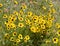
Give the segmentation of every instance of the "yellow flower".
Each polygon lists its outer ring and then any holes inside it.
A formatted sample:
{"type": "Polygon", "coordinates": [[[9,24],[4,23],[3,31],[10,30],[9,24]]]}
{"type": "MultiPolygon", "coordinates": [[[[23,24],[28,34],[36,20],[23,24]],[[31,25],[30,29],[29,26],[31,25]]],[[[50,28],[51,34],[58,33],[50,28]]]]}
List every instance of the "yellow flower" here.
{"type": "Polygon", "coordinates": [[[13,43],[13,46],[16,46],[18,44],[15,40],[13,43]]]}
{"type": "Polygon", "coordinates": [[[8,19],[8,20],[12,22],[16,20],[17,18],[15,15],[11,14],[8,19]]]}
{"type": "Polygon", "coordinates": [[[24,14],[24,13],[21,9],[20,11],[20,15],[24,14]]]}
{"type": "Polygon", "coordinates": [[[16,41],[18,44],[21,40],[20,39],[16,39],[16,41]]]}
{"type": "Polygon", "coordinates": [[[10,41],[15,41],[14,37],[10,37],[10,41]]]}
{"type": "Polygon", "coordinates": [[[19,3],[15,0],[14,3],[14,4],[18,4],[19,3]]]}
{"type": "Polygon", "coordinates": [[[58,36],[60,36],[60,30],[57,31],[58,36]]]}
{"type": "Polygon", "coordinates": [[[45,29],[45,25],[41,25],[41,29],[45,29]]]}
{"type": "Polygon", "coordinates": [[[25,4],[21,6],[21,8],[22,10],[27,8],[27,6],[25,4]]]}
{"type": "Polygon", "coordinates": [[[22,27],[20,28],[24,27],[24,24],[23,23],[19,23],[18,26],[18,27],[22,27]]]}
{"type": "Polygon", "coordinates": [[[60,23],[56,23],[56,28],[60,29],[60,23]]]}
{"type": "Polygon", "coordinates": [[[28,17],[31,17],[32,16],[32,12],[30,12],[32,11],[28,12],[28,17]]]}
{"type": "Polygon", "coordinates": [[[0,7],[4,6],[2,5],[4,4],[0,3],[0,7]]]}
{"type": "Polygon", "coordinates": [[[7,30],[10,30],[10,27],[7,27],[7,30]]]}
{"type": "Polygon", "coordinates": [[[49,9],[49,14],[53,12],[51,11],[53,10],[49,9]]]}
{"type": "Polygon", "coordinates": [[[49,6],[52,7],[53,7],[53,4],[50,2],[49,6]]]}
{"type": "Polygon", "coordinates": [[[14,11],[13,14],[18,16],[18,12],[16,11],[14,11]]]}
{"type": "Polygon", "coordinates": [[[29,26],[33,26],[35,24],[33,22],[29,22],[28,24],[29,26]]]}
{"type": "Polygon", "coordinates": [[[3,36],[8,39],[9,39],[10,36],[9,33],[7,33],[3,36]]]}
{"type": "Polygon", "coordinates": [[[39,18],[37,17],[39,16],[35,15],[32,17],[33,21],[37,23],[39,18]]]}
{"type": "Polygon", "coordinates": [[[41,18],[39,20],[39,24],[45,24],[46,22],[47,21],[41,18]]]}
{"type": "Polygon", "coordinates": [[[15,28],[17,26],[13,23],[11,23],[10,26],[10,28],[15,28]]]}
{"type": "Polygon", "coordinates": [[[18,17],[19,21],[23,21],[23,17],[18,17]]]}
{"type": "Polygon", "coordinates": [[[12,18],[8,20],[11,22],[13,22],[17,19],[12,18]]]}
{"type": "Polygon", "coordinates": [[[23,4],[25,10],[27,7],[26,3],[24,6],[23,4]]]}
{"type": "Polygon", "coordinates": [[[26,24],[30,24],[30,20],[29,19],[25,19],[26,24]]]}
{"type": "Polygon", "coordinates": [[[46,27],[50,28],[51,26],[52,28],[52,20],[48,20],[46,24],[46,27]]]}
{"type": "Polygon", "coordinates": [[[53,20],[55,19],[54,16],[50,17],[52,16],[48,16],[48,20],[54,21],[53,20]]]}
{"type": "Polygon", "coordinates": [[[8,27],[11,27],[9,25],[12,23],[8,20],[3,23],[8,27]]]}
{"type": "Polygon", "coordinates": [[[52,13],[56,13],[56,11],[53,7],[51,10],[52,10],[52,13]]]}
{"type": "Polygon", "coordinates": [[[27,42],[30,38],[29,34],[28,36],[27,34],[24,38],[24,42],[27,42]]]}
{"type": "Polygon", "coordinates": [[[10,27],[10,23],[6,23],[6,27],[10,27]]]}
{"type": "Polygon", "coordinates": [[[5,23],[7,30],[10,30],[11,24],[10,26],[11,22],[10,24],[7,20],[5,23]]]}
{"type": "Polygon", "coordinates": [[[13,32],[13,36],[16,36],[17,34],[17,32],[13,32]]]}
{"type": "Polygon", "coordinates": [[[53,42],[56,43],[58,43],[58,38],[53,38],[53,42]]]}
{"type": "Polygon", "coordinates": [[[46,10],[46,7],[45,6],[41,7],[45,10],[46,10]]]}
{"type": "Polygon", "coordinates": [[[23,39],[22,34],[19,34],[18,37],[19,39],[23,39]]]}
{"type": "Polygon", "coordinates": [[[37,26],[37,31],[35,32],[40,32],[41,28],[38,28],[37,26]]]}
{"type": "Polygon", "coordinates": [[[9,21],[11,19],[16,16],[14,14],[10,14],[8,18],[9,21]]]}
{"type": "Polygon", "coordinates": [[[35,26],[33,26],[29,29],[33,32],[36,33],[37,29],[35,26]]]}
{"type": "Polygon", "coordinates": [[[7,18],[8,17],[6,13],[5,15],[4,13],[3,18],[7,18]]]}

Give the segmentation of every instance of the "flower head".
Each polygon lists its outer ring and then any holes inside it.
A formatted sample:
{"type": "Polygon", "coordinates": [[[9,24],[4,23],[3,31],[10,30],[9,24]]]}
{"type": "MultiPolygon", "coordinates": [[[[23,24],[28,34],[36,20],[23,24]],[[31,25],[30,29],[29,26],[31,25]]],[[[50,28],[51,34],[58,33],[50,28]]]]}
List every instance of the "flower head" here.
{"type": "Polygon", "coordinates": [[[28,36],[27,34],[24,38],[24,42],[27,42],[30,38],[29,34],[28,36]]]}
{"type": "Polygon", "coordinates": [[[23,39],[22,34],[19,34],[18,37],[19,39],[23,39]]]}
{"type": "Polygon", "coordinates": [[[2,5],[4,4],[0,3],[0,7],[4,6],[2,5]]]}
{"type": "Polygon", "coordinates": [[[58,43],[58,38],[53,38],[53,43],[58,43]]]}
{"type": "Polygon", "coordinates": [[[24,24],[23,23],[19,23],[18,26],[18,27],[22,27],[20,28],[24,27],[24,24]]]}

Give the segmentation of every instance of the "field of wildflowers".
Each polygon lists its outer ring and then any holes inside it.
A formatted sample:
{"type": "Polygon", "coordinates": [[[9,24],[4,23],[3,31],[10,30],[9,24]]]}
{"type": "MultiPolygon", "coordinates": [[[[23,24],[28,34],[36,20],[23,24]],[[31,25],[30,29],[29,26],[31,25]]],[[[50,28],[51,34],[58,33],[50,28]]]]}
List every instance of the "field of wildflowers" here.
{"type": "Polygon", "coordinates": [[[60,1],[58,0],[54,0],[56,1],[52,0],[0,0],[0,46],[60,46],[60,1]]]}

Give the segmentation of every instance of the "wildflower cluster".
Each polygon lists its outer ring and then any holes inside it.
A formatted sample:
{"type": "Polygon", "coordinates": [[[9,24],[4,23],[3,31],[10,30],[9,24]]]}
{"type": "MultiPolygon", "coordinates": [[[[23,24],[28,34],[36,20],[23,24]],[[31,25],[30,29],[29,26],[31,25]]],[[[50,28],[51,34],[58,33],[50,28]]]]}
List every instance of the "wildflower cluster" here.
{"type": "Polygon", "coordinates": [[[0,46],[60,46],[60,20],[59,22],[60,17],[59,14],[60,16],[59,11],[60,13],[59,9],[60,11],[59,6],[57,3],[56,5],[53,3],[55,1],[51,0],[6,0],[2,1],[2,0],[0,2],[0,46]],[[57,4],[58,6],[56,8],[56,6],[57,4]]]}

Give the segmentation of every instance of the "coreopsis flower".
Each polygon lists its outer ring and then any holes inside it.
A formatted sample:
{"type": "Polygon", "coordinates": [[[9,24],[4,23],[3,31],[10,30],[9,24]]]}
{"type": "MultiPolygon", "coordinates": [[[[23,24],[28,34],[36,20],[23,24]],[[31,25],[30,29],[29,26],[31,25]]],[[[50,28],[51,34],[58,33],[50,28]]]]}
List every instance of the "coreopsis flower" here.
{"type": "Polygon", "coordinates": [[[4,4],[0,3],[0,7],[4,6],[2,5],[4,4]]]}
{"type": "Polygon", "coordinates": [[[21,15],[25,14],[24,13],[23,10],[20,10],[19,13],[21,15]]]}
{"type": "Polygon", "coordinates": [[[16,36],[17,34],[17,32],[13,32],[13,36],[16,36]]]}
{"type": "Polygon", "coordinates": [[[28,17],[31,17],[33,13],[31,11],[29,12],[28,13],[28,17]]]}
{"type": "Polygon", "coordinates": [[[30,20],[29,19],[25,19],[26,24],[30,24],[30,20]]]}
{"type": "Polygon", "coordinates": [[[56,28],[60,29],[60,23],[56,23],[56,28]]]}
{"type": "Polygon", "coordinates": [[[13,23],[11,23],[10,26],[10,28],[15,28],[17,26],[13,23]]]}
{"type": "Polygon", "coordinates": [[[30,29],[32,32],[36,33],[37,29],[35,26],[31,26],[30,29]]]}
{"type": "Polygon", "coordinates": [[[23,17],[18,17],[19,21],[23,21],[23,17]]]}
{"type": "Polygon", "coordinates": [[[52,26],[52,20],[48,20],[46,24],[48,25],[45,27],[51,28],[52,26]]]}
{"type": "Polygon", "coordinates": [[[56,11],[53,7],[51,10],[52,10],[52,13],[56,13],[56,11]]]}
{"type": "Polygon", "coordinates": [[[58,30],[57,33],[58,36],[60,36],[60,30],[58,30]]]}
{"type": "Polygon", "coordinates": [[[52,7],[53,7],[53,5],[50,1],[49,6],[52,7]]]}
{"type": "Polygon", "coordinates": [[[14,11],[13,14],[18,16],[19,13],[16,11],[14,11]]]}
{"type": "Polygon", "coordinates": [[[41,25],[41,29],[45,29],[46,28],[45,25],[41,25]]]}
{"type": "Polygon", "coordinates": [[[17,38],[16,41],[17,43],[21,42],[21,40],[17,38]]]}
{"type": "Polygon", "coordinates": [[[46,22],[47,21],[41,18],[39,20],[39,24],[45,24],[46,22]]]}
{"type": "Polygon", "coordinates": [[[53,38],[53,43],[58,43],[58,38],[53,38]]]}
{"type": "Polygon", "coordinates": [[[6,39],[9,39],[10,37],[9,33],[5,33],[4,36],[6,39]]]}
{"type": "Polygon", "coordinates": [[[26,41],[30,40],[30,36],[28,35],[27,34],[24,38],[24,42],[28,42],[26,41]]]}
{"type": "Polygon", "coordinates": [[[7,30],[10,30],[10,27],[7,27],[7,30]]]}
{"type": "Polygon", "coordinates": [[[10,37],[10,41],[15,41],[14,37],[10,37]]]}
{"type": "Polygon", "coordinates": [[[41,31],[41,28],[37,27],[37,32],[36,30],[37,33],[41,31]]]}
{"type": "Polygon", "coordinates": [[[37,23],[39,18],[37,15],[33,15],[35,16],[32,16],[32,20],[37,23]]]}
{"type": "Polygon", "coordinates": [[[18,23],[18,27],[22,27],[20,28],[24,27],[24,24],[23,23],[18,23]]]}
{"type": "Polygon", "coordinates": [[[16,21],[17,17],[16,16],[12,14],[12,15],[9,16],[8,19],[11,23],[12,22],[16,21]]]}
{"type": "Polygon", "coordinates": [[[18,37],[19,39],[23,39],[22,34],[19,34],[18,37]]]}
{"type": "Polygon", "coordinates": [[[27,5],[25,4],[24,3],[21,7],[22,10],[27,8],[27,5]]]}
{"type": "Polygon", "coordinates": [[[6,26],[7,30],[10,30],[10,24],[8,23],[6,23],[6,26]]]}
{"type": "Polygon", "coordinates": [[[53,5],[55,4],[52,3],[56,3],[51,1],[53,0],[6,0],[8,1],[4,0],[5,1],[1,0],[0,1],[1,1],[0,6],[0,27],[1,25],[0,30],[0,46],[10,46],[8,45],[13,46],[41,46],[39,45],[44,46],[49,46],[47,45],[53,46],[51,45],[55,46],[55,45],[59,46],[60,44],[60,40],[59,42],[60,38],[60,23],[57,23],[56,22],[54,19],[58,20],[56,21],[58,22],[60,21],[58,19],[60,18],[59,15],[59,11],[57,10],[60,10],[60,9],[57,5],[57,7],[53,5]],[[54,44],[57,43],[59,44],[54,44]],[[56,24],[55,26],[55,22],[56,24]],[[54,34],[55,32],[55,36],[54,34]],[[52,38],[52,42],[51,40],[52,38]],[[58,14],[55,14],[56,13],[58,14]]]}
{"type": "Polygon", "coordinates": [[[4,13],[3,18],[7,18],[8,17],[6,13],[5,15],[4,13]]]}
{"type": "Polygon", "coordinates": [[[10,27],[10,23],[6,23],[6,27],[10,27]]]}
{"type": "Polygon", "coordinates": [[[14,3],[14,4],[18,4],[19,3],[15,0],[14,3]]]}
{"type": "Polygon", "coordinates": [[[33,26],[35,24],[32,22],[27,23],[30,25],[28,26],[33,26]]]}

